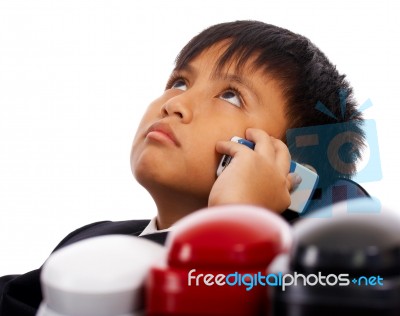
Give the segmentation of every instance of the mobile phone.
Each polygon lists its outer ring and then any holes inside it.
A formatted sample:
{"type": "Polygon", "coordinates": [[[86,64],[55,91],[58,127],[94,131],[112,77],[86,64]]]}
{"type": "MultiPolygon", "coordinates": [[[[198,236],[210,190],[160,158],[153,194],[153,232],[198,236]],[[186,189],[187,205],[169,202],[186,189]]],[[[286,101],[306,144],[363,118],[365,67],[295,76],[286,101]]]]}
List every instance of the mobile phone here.
{"type": "MultiPolygon", "coordinates": [[[[291,161],[290,169],[290,173],[296,172],[302,179],[301,183],[291,192],[291,205],[287,208],[301,214],[307,207],[316,188],[319,180],[319,177],[317,173],[302,165],[294,161],[291,161]]],[[[223,155],[220,161],[219,165],[217,169],[217,176],[219,176],[232,160],[232,157],[228,155],[223,155]]],[[[230,139],[233,141],[242,144],[254,150],[255,144],[248,140],[235,136],[230,139]]]]}

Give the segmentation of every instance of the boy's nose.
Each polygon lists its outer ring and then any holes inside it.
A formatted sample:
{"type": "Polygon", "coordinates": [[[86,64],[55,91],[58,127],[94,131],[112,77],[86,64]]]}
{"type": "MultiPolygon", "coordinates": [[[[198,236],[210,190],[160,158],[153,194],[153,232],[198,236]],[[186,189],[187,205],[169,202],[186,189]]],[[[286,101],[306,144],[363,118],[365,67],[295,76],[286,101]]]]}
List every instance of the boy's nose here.
{"type": "Polygon", "coordinates": [[[173,116],[177,116],[183,124],[184,123],[189,123],[192,119],[193,113],[191,107],[186,103],[189,101],[185,100],[181,96],[177,96],[170,99],[165,102],[161,109],[161,113],[162,117],[173,116]]]}

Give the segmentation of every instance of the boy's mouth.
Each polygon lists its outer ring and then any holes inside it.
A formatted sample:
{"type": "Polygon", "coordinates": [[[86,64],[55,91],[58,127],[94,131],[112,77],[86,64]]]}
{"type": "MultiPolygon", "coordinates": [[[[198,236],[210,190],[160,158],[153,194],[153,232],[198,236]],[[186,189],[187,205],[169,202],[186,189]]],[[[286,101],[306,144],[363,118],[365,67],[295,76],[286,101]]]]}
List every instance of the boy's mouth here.
{"type": "Polygon", "coordinates": [[[146,132],[146,137],[150,137],[156,139],[166,139],[168,140],[178,147],[182,146],[181,145],[179,141],[177,139],[174,133],[169,125],[165,123],[157,122],[150,126],[146,132]]]}

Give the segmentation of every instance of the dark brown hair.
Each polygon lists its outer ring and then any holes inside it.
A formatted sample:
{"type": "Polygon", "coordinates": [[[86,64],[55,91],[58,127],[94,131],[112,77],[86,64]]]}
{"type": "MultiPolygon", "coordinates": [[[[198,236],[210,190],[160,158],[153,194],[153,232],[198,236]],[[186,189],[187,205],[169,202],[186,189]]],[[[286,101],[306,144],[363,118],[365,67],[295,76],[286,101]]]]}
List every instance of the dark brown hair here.
{"type": "Polygon", "coordinates": [[[365,136],[362,127],[363,119],[352,96],[352,88],[343,74],[339,74],[336,68],[328,59],[309,39],[283,28],[257,21],[237,21],[218,24],[206,29],[189,41],[176,58],[176,70],[181,69],[206,49],[217,43],[226,41],[227,45],[216,66],[216,71],[220,70],[229,63],[234,64],[238,72],[253,57],[253,67],[260,68],[279,83],[286,102],[286,116],[289,124],[286,142],[289,148],[293,160],[313,166],[318,172],[322,186],[330,183],[337,178],[349,178],[356,172],[356,162],[360,158],[365,136]],[[296,133],[305,134],[314,133],[318,134],[313,146],[299,146],[296,133]],[[338,146],[332,149],[330,138],[336,138],[342,134],[342,140],[336,142],[338,146]],[[320,144],[315,144],[316,139],[320,144]]]}

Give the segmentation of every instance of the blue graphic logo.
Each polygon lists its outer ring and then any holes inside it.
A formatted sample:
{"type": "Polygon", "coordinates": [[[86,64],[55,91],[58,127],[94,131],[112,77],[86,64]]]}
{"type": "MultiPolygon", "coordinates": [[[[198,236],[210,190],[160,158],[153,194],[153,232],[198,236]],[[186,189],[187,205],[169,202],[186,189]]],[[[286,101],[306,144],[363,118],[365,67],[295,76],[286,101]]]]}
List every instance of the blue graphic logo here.
{"type": "MultiPolygon", "coordinates": [[[[292,155],[295,160],[299,157],[306,157],[307,161],[299,161],[302,163],[308,164],[314,167],[319,174],[321,172],[326,175],[331,175],[335,174],[338,178],[348,178],[352,173],[354,164],[357,164],[357,173],[351,178],[358,183],[378,181],[382,179],[382,175],[379,150],[377,133],[375,121],[371,119],[366,119],[361,122],[350,117],[348,121],[344,122],[339,122],[340,118],[336,117],[322,102],[317,102],[315,107],[318,111],[331,118],[335,119],[338,123],[289,129],[286,134],[287,144],[292,155]],[[353,144],[354,141],[359,141],[364,138],[366,146],[359,152],[359,144],[353,144]]],[[[345,118],[346,109],[347,91],[341,90],[339,92],[341,119],[345,118]]],[[[359,111],[361,112],[372,106],[372,102],[368,99],[359,107],[359,111]]],[[[344,190],[357,190],[352,186],[348,186],[344,185],[344,190]]],[[[343,192],[349,196],[355,196],[353,192],[343,192]]],[[[336,202],[333,197],[331,202],[336,202]]],[[[333,196],[336,192],[331,192],[333,196]]]]}

